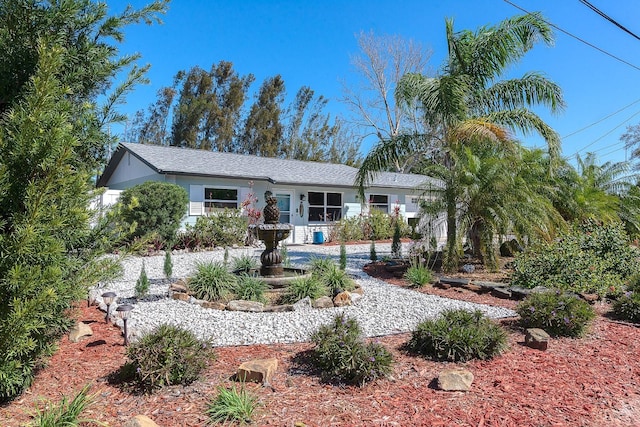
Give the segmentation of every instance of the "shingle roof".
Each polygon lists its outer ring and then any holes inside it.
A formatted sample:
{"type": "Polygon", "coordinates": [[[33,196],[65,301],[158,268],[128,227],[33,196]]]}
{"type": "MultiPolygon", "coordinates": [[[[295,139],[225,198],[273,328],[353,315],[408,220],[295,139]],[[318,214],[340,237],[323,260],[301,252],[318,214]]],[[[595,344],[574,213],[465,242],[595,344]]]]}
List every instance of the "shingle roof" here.
{"type": "MultiPolygon", "coordinates": [[[[165,146],[127,143],[120,143],[106,170],[98,182],[98,186],[106,185],[117,164],[127,150],[157,172],[163,174],[186,175],[266,180],[279,184],[311,185],[345,187],[353,187],[358,169],[346,165],[262,157],[165,146]]],[[[385,172],[378,174],[371,186],[390,188],[413,188],[434,180],[422,175],[385,172]]]]}

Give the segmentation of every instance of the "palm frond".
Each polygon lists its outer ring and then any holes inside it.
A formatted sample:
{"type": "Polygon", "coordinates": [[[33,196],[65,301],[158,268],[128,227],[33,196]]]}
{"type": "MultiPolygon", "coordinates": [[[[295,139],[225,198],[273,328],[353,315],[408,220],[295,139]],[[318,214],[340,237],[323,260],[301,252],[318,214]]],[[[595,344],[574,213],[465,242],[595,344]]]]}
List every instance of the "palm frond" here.
{"type": "Polygon", "coordinates": [[[562,96],[562,89],[555,83],[537,73],[527,73],[522,78],[503,80],[495,83],[480,94],[479,107],[483,112],[524,108],[536,105],[542,105],[549,108],[552,113],[556,113],[562,110],[565,106],[562,96]]]}

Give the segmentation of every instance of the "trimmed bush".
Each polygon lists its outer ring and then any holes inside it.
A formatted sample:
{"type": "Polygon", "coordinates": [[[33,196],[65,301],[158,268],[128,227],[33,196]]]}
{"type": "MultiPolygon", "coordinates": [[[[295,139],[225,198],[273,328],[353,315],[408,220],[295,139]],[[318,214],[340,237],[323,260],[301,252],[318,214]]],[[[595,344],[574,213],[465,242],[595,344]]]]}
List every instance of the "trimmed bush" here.
{"type": "Polygon", "coordinates": [[[121,219],[127,224],[136,226],[132,237],[139,237],[156,232],[166,241],[171,240],[180,226],[180,222],[187,212],[187,207],[189,200],[187,191],[178,185],[164,182],[150,181],[124,190],[120,197],[121,210],[120,211],[121,219]]]}
{"type": "Polygon", "coordinates": [[[638,292],[628,291],[627,292],[614,301],[612,306],[613,312],[618,318],[635,323],[640,323],[640,295],[638,292]]]}
{"type": "Polygon", "coordinates": [[[527,288],[542,286],[551,289],[559,289],[576,293],[596,293],[602,296],[621,293],[625,282],[635,271],[637,258],[639,254],[638,249],[631,246],[622,224],[611,224],[599,225],[592,220],[583,224],[577,225],[554,242],[537,244],[517,256],[514,262],[514,272],[512,278],[512,285],[527,288]]]}
{"type": "Polygon", "coordinates": [[[409,350],[437,361],[465,362],[474,359],[486,360],[492,358],[507,349],[507,334],[501,327],[483,315],[482,311],[452,310],[447,310],[437,319],[424,321],[418,325],[407,345],[409,350]]]}
{"type": "Polygon", "coordinates": [[[291,282],[287,287],[286,291],[282,297],[282,302],[285,304],[292,304],[306,297],[308,297],[313,300],[328,295],[329,291],[327,287],[316,277],[312,275],[311,277],[299,278],[291,282]]]}
{"type": "Polygon", "coordinates": [[[163,270],[164,274],[167,279],[171,279],[173,271],[173,266],[171,244],[168,244],[165,253],[164,261],[163,266],[163,270]]]}
{"type": "Polygon", "coordinates": [[[211,346],[208,342],[199,340],[190,332],[176,326],[162,325],[138,341],[131,344],[127,349],[128,362],[127,371],[132,372],[136,383],[144,391],[151,392],[164,386],[177,384],[188,385],[195,381],[207,365],[209,361],[214,359],[215,355],[211,346]]]}
{"type": "Polygon", "coordinates": [[[192,295],[199,299],[210,301],[215,301],[222,300],[228,297],[233,293],[237,283],[237,277],[226,269],[224,265],[218,262],[199,262],[196,266],[196,272],[194,276],[190,278],[188,285],[192,295]]]}
{"type": "Polygon", "coordinates": [[[209,416],[209,423],[222,423],[231,422],[250,423],[254,413],[259,405],[258,398],[245,390],[244,385],[238,390],[235,386],[230,389],[222,386],[218,386],[218,394],[215,399],[210,402],[205,413],[209,416]]]}
{"type": "Polygon", "coordinates": [[[340,258],[339,256],[340,263],[339,265],[341,270],[345,270],[346,269],[347,261],[347,255],[346,246],[343,240],[340,245],[340,258]]]}
{"type": "Polygon", "coordinates": [[[331,324],[322,326],[310,337],[316,346],[313,351],[313,362],[328,379],[336,379],[351,384],[363,385],[368,382],[387,375],[390,373],[393,361],[393,357],[385,347],[377,343],[365,343],[361,336],[361,329],[356,320],[347,317],[343,314],[338,314],[331,324]]]}
{"type": "MultiPolygon", "coordinates": [[[[349,241],[364,240],[373,240],[388,239],[392,238],[394,231],[395,215],[390,215],[378,209],[371,209],[369,213],[347,218],[343,218],[337,222],[333,231],[331,240],[349,241]]],[[[406,223],[402,217],[398,215],[400,232],[401,237],[408,237],[411,233],[411,227],[406,223]]]]}
{"type": "Polygon", "coordinates": [[[266,303],[267,301],[264,295],[265,291],[268,289],[268,285],[263,280],[258,277],[251,276],[246,274],[242,274],[238,277],[235,289],[235,294],[238,299],[266,303]]]}
{"type": "Polygon", "coordinates": [[[378,259],[374,240],[372,240],[370,246],[370,255],[369,257],[372,262],[376,262],[378,259]]]}
{"type": "Polygon", "coordinates": [[[413,263],[407,270],[404,276],[406,280],[408,280],[411,285],[417,287],[421,287],[431,282],[432,278],[432,273],[430,269],[423,265],[413,263]]]}
{"type": "Polygon", "coordinates": [[[595,313],[592,307],[585,301],[573,295],[558,290],[531,294],[517,306],[516,310],[521,318],[521,325],[526,328],[540,328],[553,336],[560,336],[577,337],[584,334],[589,324],[595,317],[595,313]]]}
{"type": "Polygon", "coordinates": [[[184,249],[197,250],[212,248],[217,246],[222,247],[237,245],[244,245],[244,241],[247,233],[248,221],[247,217],[242,216],[241,209],[225,209],[211,215],[197,217],[195,225],[186,225],[186,230],[177,234],[176,239],[176,248],[184,249]]]}

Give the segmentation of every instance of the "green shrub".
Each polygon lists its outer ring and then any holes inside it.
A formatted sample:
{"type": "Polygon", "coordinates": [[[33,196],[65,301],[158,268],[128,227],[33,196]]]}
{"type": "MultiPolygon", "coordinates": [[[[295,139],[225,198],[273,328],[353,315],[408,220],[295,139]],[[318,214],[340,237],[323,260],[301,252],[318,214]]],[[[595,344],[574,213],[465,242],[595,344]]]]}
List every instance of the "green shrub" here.
{"type": "Polygon", "coordinates": [[[288,286],[282,298],[282,302],[285,304],[289,304],[294,303],[306,297],[308,297],[313,300],[328,295],[329,291],[327,287],[316,277],[312,275],[311,277],[299,278],[291,282],[288,286]]]}
{"type": "Polygon", "coordinates": [[[621,293],[625,282],[634,273],[638,251],[630,245],[629,240],[621,224],[598,225],[592,221],[575,226],[553,243],[540,243],[517,255],[514,264],[514,272],[512,278],[512,285],[527,288],[539,286],[578,293],[596,293],[602,296],[621,293]]]}
{"type": "Polygon", "coordinates": [[[224,265],[218,262],[200,262],[196,264],[196,272],[194,276],[189,279],[189,288],[193,296],[199,299],[210,301],[215,301],[222,300],[230,296],[233,292],[237,282],[237,277],[226,269],[224,265]]]}
{"type": "MultiPolygon", "coordinates": [[[[372,240],[388,239],[392,238],[394,231],[395,215],[390,215],[378,209],[371,209],[369,213],[342,219],[336,223],[333,233],[334,238],[341,241],[372,240]]],[[[411,233],[411,228],[400,215],[399,217],[399,230],[401,237],[408,237],[411,233]]]]}
{"type": "Polygon", "coordinates": [[[370,255],[369,257],[372,262],[376,262],[377,260],[378,259],[374,240],[372,240],[370,246],[370,255]]]}
{"type": "Polygon", "coordinates": [[[196,250],[237,245],[243,245],[246,237],[248,222],[248,218],[241,215],[241,210],[237,209],[225,209],[210,215],[197,217],[195,225],[186,225],[186,230],[178,233],[176,237],[176,248],[196,250]]]}
{"type": "Polygon", "coordinates": [[[413,263],[407,270],[404,276],[410,283],[413,286],[417,287],[421,287],[431,282],[432,278],[432,274],[431,270],[424,265],[419,263],[413,263]]]}
{"type": "Polygon", "coordinates": [[[592,307],[585,301],[573,295],[567,294],[558,290],[531,294],[517,306],[516,311],[520,315],[522,326],[526,328],[539,328],[543,329],[552,336],[562,336],[577,337],[583,335],[590,322],[594,319],[595,313],[592,307]]]}
{"type": "Polygon", "coordinates": [[[311,339],[315,345],[313,352],[313,362],[328,379],[337,379],[347,383],[360,385],[386,375],[390,372],[393,361],[393,357],[385,347],[377,343],[365,343],[361,336],[361,329],[356,320],[348,318],[343,314],[338,314],[331,324],[322,326],[312,334],[311,339]]]}
{"type": "Polygon", "coordinates": [[[136,282],[135,289],[134,288],[136,298],[141,298],[145,296],[148,292],[150,287],[150,283],[146,273],[145,264],[143,260],[142,266],[139,277],[136,282]]]}
{"type": "Polygon", "coordinates": [[[181,384],[186,386],[196,380],[209,361],[216,358],[210,343],[197,339],[193,333],[175,326],[167,325],[161,325],[153,331],[130,345],[127,349],[128,365],[127,370],[133,373],[135,383],[144,391],[151,392],[164,386],[181,384]]]}
{"type": "Polygon", "coordinates": [[[240,390],[235,387],[228,389],[222,386],[218,386],[218,394],[214,400],[209,403],[205,413],[209,416],[209,423],[223,423],[230,422],[251,423],[253,415],[259,404],[257,397],[247,391],[243,385],[240,390]]]}
{"type": "Polygon", "coordinates": [[[63,397],[61,403],[57,405],[48,403],[45,408],[36,411],[34,415],[34,419],[30,425],[36,427],[74,427],[93,423],[100,424],[94,420],[80,418],[80,414],[93,404],[96,396],[88,394],[90,387],[90,383],[82,388],[80,392],[73,398],[71,402],[68,402],[66,397],[63,397]]]}
{"type": "Polygon", "coordinates": [[[246,253],[232,259],[232,270],[238,272],[236,271],[241,271],[248,272],[252,270],[260,267],[260,263],[258,259],[254,257],[247,253],[246,253]]]}
{"type": "Polygon", "coordinates": [[[502,328],[483,315],[479,310],[473,312],[465,310],[447,310],[437,319],[424,321],[418,325],[407,345],[410,350],[417,353],[438,361],[464,362],[473,359],[489,359],[499,354],[507,348],[507,334],[502,328]]]}
{"type": "Polygon", "coordinates": [[[347,261],[347,255],[346,246],[343,240],[340,245],[340,253],[339,262],[340,262],[339,266],[341,270],[345,270],[346,269],[347,261]]]}
{"type": "Polygon", "coordinates": [[[260,302],[264,303],[267,302],[264,293],[268,289],[268,285],[260,278],[246,274],[242,274],[238,277],[235,289],[236,298],[243,300],[260,302]]]}
{"type": "Polygon", "coordinates": [[[640,323],[640,293],[633,291],[628,291],[613,302],[612,308],[614,313],[618,318],[635,323],[640,323]]]}
{"type": "Polygon", "coordinates": [[[166,278],[169,279],[172,277],[173,269],[172,252],[171,247],[172,247],[171,243],[166,246],[163,268],[163,271],[166,278]]]}
{"type": "Polygon", "coordinates": [[[119,200],[122,208],[120,212],[122,221],[127,224],[136,225],[133,236],[139,237],[156,232],[166,241],[172,240],[180,225],[182,218],[186,215],[189,198],[186,190],[178,185],[164,182],[150,181],[126,189],[122,192],[119,200]]]}
{"type": "Polygon", "coordinates": [[[323,273],[316,277],[333,293],[341,291],[351,291],[355,289],[355,283],[349,276],[345,270],[341,270],[338,266],[333,263],[323,273]]]}

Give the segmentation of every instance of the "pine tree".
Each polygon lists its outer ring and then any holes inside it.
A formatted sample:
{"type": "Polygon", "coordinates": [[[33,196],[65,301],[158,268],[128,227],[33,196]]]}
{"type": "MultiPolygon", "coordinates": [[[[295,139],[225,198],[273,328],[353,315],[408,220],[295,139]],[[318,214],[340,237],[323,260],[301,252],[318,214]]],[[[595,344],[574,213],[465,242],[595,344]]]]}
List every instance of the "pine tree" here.
{"type": "Polygon", "coordinates": [[[141,271],[138,279],[135,286],[135,294],[136,298],[143,298],[148,293],[150,285],[148,277],[146,272],[145,264],[143,260],[141,271]]]}
{"type": "Polygon", "coordinates": [[[346,246],[344,241],[342,241],[340,245],[340,267],[341,271],[346,269],[347,259],[347,255],[346,246]]]}
{"type": "Polygon", "coordinates": [[[377,256],[375,244],[375,240],[373,240],[371,241],[370,250],[370,259],[372,262],[376,262],[378,258],[377,256]]]}
{"type": "Polygon", "coordinates": [[[172,276],[173,270],[172,252],[171,247],[172,249],[172,243],[168,241],[165,251],[163,270],[166,278],[170,280],[172,276]]]}

